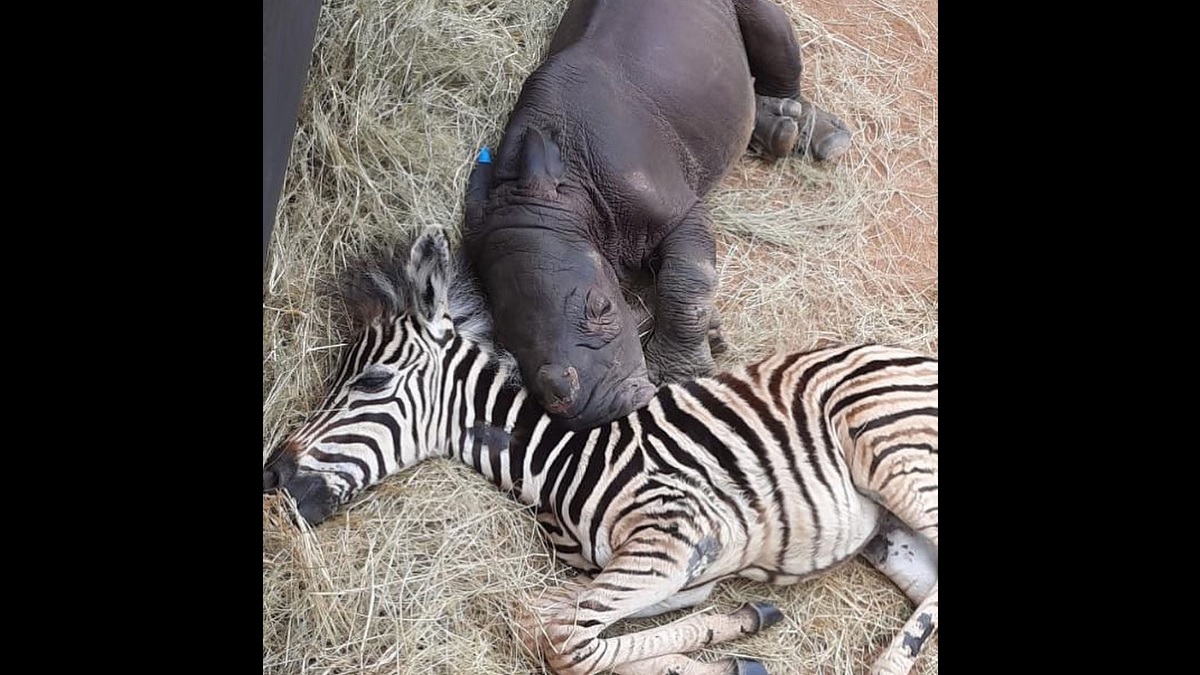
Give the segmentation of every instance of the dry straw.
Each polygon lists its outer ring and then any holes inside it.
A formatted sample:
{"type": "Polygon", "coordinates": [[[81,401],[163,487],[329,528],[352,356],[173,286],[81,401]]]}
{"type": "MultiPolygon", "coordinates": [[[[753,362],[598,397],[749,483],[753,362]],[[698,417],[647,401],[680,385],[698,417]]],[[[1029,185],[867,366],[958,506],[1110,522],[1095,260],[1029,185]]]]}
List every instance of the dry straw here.
{"type": "MultiPolygon", "coordinates": [[[[495,143],[524,78],[536,64],[565,5],[564,0],[331,0],[322,6],[312,64],[264,277],[263,348],[263,452],[267,452],[318,403],[346,336],[343,307],[321,292],[349,256],[404,232],[443,227],[457,241],[466,175],[478,146],[495,143]]],[[[843,117],[856,132],[852,151],[829,167],[791,158],[769,166],[747,155],[709,200],[718,229],[719,298],[728,342],[727,363],[824,340],[889,342],[937,354],[937,19],[900,6],[875,1],[853,38],[810,18],[796,4],[786,4],[804,48],[808,94],[843,117]],[[907,73],[932,61],[935,80],[928,88],[915,88],[907,73]],[[919,62],[895,46],[906,41],[919,49],[919,62]],[[932,177],[914,187],[912,176],[932,177]]],[[[315,529],[292,527],[285,498],[263,497],[263,672],[268,673],[402,673],[493,674],[541,672],[512,639],[512,605],[572,573],[552,559],[529,513],[463,466],[436,461],[386,481],[315,529]]],[[[775,674],[863,672],[912,611],[908,601],[872,568],[856,560],[824,576],[785,588],[731,580],[697,611],[734,608],[744,600],[765,599],[781,606],[787,619],[763,634],[698,653],[703,660],[734,654],[760,658],[775,674]]],[[[919,673],[937,673],[937,637],[918,662],[919,673]]],[[[617,626],[622,631],[650,625],[656,620],[637,620],[617,626]]]]}

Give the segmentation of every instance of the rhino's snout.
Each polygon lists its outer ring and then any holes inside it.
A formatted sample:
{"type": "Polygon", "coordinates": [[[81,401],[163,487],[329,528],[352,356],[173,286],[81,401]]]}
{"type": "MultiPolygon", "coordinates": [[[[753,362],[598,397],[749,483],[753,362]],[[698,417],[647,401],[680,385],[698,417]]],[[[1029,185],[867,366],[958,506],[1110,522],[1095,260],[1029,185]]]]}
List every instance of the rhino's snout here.
{"type": "Polygon", "coordinates": [[[633,380],[629,384],[628,395],[625,404],[621,407],[626,408],[630,411],[642,408],[648,404],[653,397],[657,389],[648,379],[641,378],[633,380]]]}
{"type": "Polygon", "coordinates": [[[603,389],[589,400],[587,409],[578,410],[574,415],[563,419],[567,426],[576,431],[583,431],[612,421],[624,417],[648,404],[658,389],[644,377],[634,377],[622,384],[603,389]]]}
{"type": "Polygon", "coordinates": [[[579,378],[576,369],[572,366],[564,367],[550,363],[539,368],[536,377],[538,392],[544,406],[549,412],[560,415],[569,413],[576,401],[580,388],[579,378]]]}

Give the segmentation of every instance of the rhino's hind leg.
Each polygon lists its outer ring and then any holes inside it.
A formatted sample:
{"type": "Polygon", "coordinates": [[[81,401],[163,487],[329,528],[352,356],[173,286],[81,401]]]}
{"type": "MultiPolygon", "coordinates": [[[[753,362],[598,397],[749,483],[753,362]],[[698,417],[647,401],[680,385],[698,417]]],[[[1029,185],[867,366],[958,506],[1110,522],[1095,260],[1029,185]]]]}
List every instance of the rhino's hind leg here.
{"type": "Polygon", "coordinates": [[[840,119],[810,102],[801,92],[800,84],[803,68],[799,45],[789,16],[771,0],[736,0],[734,4],[756,92],[756,117],[751,148],[774,159],[785,156],[793,152],[819,160],[829,160],[843,153],[850,145],[851,133],[840,119]]]}
{"type": "Polygon", "coordinates": [[[806,101],[757,95],[756,118],[751,141],[751,149],[772,159],[777,159],[793,153],[823,161],[832,159],[844,153],[851,145],[851,132],[839,118],[806,101]]]}

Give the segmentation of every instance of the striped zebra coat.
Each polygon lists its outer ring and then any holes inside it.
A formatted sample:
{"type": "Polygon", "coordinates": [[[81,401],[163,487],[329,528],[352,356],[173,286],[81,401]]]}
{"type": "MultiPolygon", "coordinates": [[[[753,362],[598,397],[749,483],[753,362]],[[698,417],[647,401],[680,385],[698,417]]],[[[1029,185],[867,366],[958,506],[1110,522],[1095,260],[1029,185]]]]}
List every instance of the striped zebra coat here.
{"type": "Polygon", "coordinates": [[[633,634],[599,637],[621,618],[653,615],[703,602],[718,580],[738,576],[774,583],[792,583],[862,553],[901,587],[917,606],[912,616],[874,664],[872,673],[907,673],[938,621],[937,546],[938,514],[938,360],[909,351],[876,345],[839,346],[779,355],[717,376],[661,387],[649,405],[609,424],[576,434],[549,417],[518,383],[513,362],[490,347],[488,319],[477,289],[440,234],[426,234],[414,244],[408,260],[372,268],[356,276],[345,296],[363,324],[321,409],[267,457],[263,491],[283,489],[294,499],[299,516],[315,525],[362,490],[388,476],[430,458],[447,457],[464,462],[522,502],[536,507],[539,521],[561,560],[587,573],[544,595],[520,616],[524,643],[556,673],[766,673],[758,661],[731,658],[706,665],[684,656],[687,652],[769,627],[782,617],[777,607],[753,602],[728,615],[701,614],[633,634]]]}

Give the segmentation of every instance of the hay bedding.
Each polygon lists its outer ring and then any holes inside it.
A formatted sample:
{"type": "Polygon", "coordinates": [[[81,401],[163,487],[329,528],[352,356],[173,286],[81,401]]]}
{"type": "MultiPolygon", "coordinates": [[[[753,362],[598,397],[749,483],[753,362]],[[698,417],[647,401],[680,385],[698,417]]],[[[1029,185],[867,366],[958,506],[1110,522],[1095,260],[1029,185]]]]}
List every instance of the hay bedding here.
{"type": "MultiPolygon", "coordinates": [[[[264,279],[263,456],[318,403],[346,335],[342,307],[320,292],[349,256],[404,231],[443,227],[457,240],[465,178],[478,145],[495,143],[525,76],[533,70],[566,0],[329,0],[322,9],[311,69],[264,279]]],[[[769,167],[747,156],[710,200],[719,232],[719,294],[730,349],[726,364],[822,340],[879,340],[937,354],[937,1],[905,5],[879,1],[786,4],[803,45],[807,91],[856,130],[854,149],[830,167],[789,159],[769,167]]],[[[464,466],[436,461],[391,478],[314,530],[292,528],[285,499],[263,497],[263,673],[541,673],[512,638],[512,605],[572,573],[553,560],[530,515],[464,466]]],[[[760,635],[697,653],[704,660],[727,654],[759,658],[775,674],[863,672],[912,611],[905,598],[867,564],[856,560],[816,579],[788,587],[728,581],[697,611],[728,610],[749,599],[767,599],[784,609],[785,621],[760,635]]],[[[928,643],[915,672],[937,673],[937,636],[928,643]]],[[[627,621],[617,627],[622,632],[683,616],[686,610],[658,619],[627,621]]]]}

